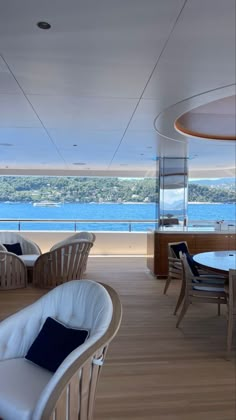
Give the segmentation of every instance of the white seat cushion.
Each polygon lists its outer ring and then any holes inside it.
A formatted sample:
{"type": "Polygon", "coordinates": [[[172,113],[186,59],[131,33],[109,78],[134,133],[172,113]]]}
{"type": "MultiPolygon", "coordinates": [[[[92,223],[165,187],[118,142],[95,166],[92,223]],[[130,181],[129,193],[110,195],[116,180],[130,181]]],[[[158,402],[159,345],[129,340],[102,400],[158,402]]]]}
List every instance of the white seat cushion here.
{"type": "Polygon", "coordinates": [[[19,257],[25,264],[27,268],[32,268],[34,265],[36,261],[39,257],[39,255],[37,254],[23,254],[25,255],[20,255],[19,257]]]}
{"type": "Polygon", "coordinates": [[[0,416],[5,420],[30,420],[34,409],[41,393],[53,375],[52,373],[22,358],[18,358],[16,359],[11,359],[0,361],[0,416]]]}
{"type": "Polygon", "coordinates": [[[224,288],[220,287],[219,288],[215,287],[210,287],[210,285],[206,287],[207,286],[199,285],[200,286],[194,285],[193,288],[195,290],[209,292],[224,292],[224,288]]]}

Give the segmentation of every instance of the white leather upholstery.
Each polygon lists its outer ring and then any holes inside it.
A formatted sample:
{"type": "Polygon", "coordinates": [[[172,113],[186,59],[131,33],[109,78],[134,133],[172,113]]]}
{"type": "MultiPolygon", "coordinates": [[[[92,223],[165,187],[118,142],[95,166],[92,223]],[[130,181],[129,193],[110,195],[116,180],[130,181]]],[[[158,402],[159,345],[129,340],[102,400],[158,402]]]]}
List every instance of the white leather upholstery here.
{"type": "MultiPolygon", "coordinates": [[[[112,302],[108,293],[100,284],[90,280],[74,280],[55,288],[41,298],[33,304],[13,315],[0,323],[0,374],[1,382],[5,382],[7,376],[9,381],[15,381],[15,369],[11,369],[8,359],[23,358],[34,340],[38,334],[46,318],[50,316],[72,327],[89,329],[90,333],[89,337],[86,342],[76,349],[68,356],[49,380],[42,374],[42,385],[46,385],[40,396],[40,389],[36,387],[34,397],[37,402],[36,406],[29,408],[26,417],[15,416],[15,412],[20,413],[21,408],[20,397],[22,389],[17,393],[11,396],[11,391],[8,400],[12,402],[8,404],[8,414],[3,415],[6,405],[6,395],[0,392],[0,415],[4,420],[29,419],[40,420],[41,412],[59,379],[70,366],[80,355],[103,335],[109,326],[113,314],[112,302]],[[14,404],[18,404],[17,408],[14,404]]],[[[24,375],[31,375],[32,370],[25,364],[19,363],[18,368],[22,370],[24,365],[27,371],[24,375]]],[[[35,381],[38,381],[38,375],[35,375],[35,381]]],[[[24,386],[23,380],[20,388],[24,386]]],[[[27,386],[25,390],[27,393],[27,386]]]]}
{"type": "Polygon", "coordinates": [[[33,268],[36,261],[39,256],[38,254],[23,254],[25,255],[20,255],[19,258],[23,261],[27,268],[33,268]]]}
{"type": "Polygon", "coordinates": [[[0,410],[1,416],[4,420],[31,420],[32,413],[39,397],[39,396],[51,378],[53,374],[47,370],[40,367],[22,358],[17,358],[0,362],[0,402],[1,406],[0,410]]]}
{"type": "Polygon", "coordinates": [[[3,250],[7,251],[3,244],[9,244],[20,243],[22,251],[22,254],[35,254],[40,255],[41,251],[37,244],[25,238],[21,235],[15,232],[5,231],[4,232],[0,232],[0,242],[2,250],[3,250]]]}

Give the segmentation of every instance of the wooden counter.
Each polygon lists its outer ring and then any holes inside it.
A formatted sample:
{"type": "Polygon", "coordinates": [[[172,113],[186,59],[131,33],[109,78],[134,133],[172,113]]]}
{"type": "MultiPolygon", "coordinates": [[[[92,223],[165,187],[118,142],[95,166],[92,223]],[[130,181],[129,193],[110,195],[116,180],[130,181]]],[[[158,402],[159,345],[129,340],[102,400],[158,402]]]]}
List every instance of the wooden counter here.
{"type": "Polygon", "coordinates": [[[233,232],[202,232],[204,231],[196,232],[179,232],[149,231],[147,237],[147,266],[152,273],[158,277],[166,277],[168,274],[168,243],[175,242],[186,241],[191,254],[196,254],[202,252],[221,250],[236,250],[236,234],[233,232]]]}

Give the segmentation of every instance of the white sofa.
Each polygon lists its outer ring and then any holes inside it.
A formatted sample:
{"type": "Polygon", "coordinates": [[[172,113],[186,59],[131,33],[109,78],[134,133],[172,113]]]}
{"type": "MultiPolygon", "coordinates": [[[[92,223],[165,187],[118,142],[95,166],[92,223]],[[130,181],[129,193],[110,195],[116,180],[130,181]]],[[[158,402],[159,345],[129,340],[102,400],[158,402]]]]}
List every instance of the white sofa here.
{"type": "Polygon", "coordinates": [[[78,419],[85,420],[92,419],[93,404],[95,396],[95,390],[102,359],[109,342],[114,336],[119,328],[121,317],[121,308],[119,298],[113,289],[90,280],[74,280],[57,287],[29,306],[1,322],[0,329],[0,418],[7,420],[47,420],[55,415],[57,409],[60,413],[60,418],[71,420],[78,419]],[[38,334],[47,316],[54,318],[71,327],[89,329],[89,338],[80,346],[70,353],[54,373],[35,365],[24,358],[26,353],[38,334]],[[70,399],[66,404],[62,404],[60,398],[70,399]],[[61,412],[70,406],[69,412],[61,412]],[[84,386],[88,391],[84,390],[84,386]]]}

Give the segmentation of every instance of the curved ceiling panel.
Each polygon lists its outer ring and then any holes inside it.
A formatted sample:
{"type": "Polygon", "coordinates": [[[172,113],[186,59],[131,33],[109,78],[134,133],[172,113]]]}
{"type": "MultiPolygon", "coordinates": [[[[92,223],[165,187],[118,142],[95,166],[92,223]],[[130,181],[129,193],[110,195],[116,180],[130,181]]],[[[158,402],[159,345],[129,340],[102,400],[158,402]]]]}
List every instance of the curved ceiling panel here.
{"type": "Polygon", "coordinates": [[[179,102],[171,106],[157,116],[154,122],[155,129],[163,137],[177,141],[181,141],[183,142],[186,136],[191,137],[200,138],[204,137],[198,120],[205,121],[204,131],[207,128],[209,132],[209,136],[206,135],[205,138],[215,140],[235,140],[235,138],[223,138],[223,131],[230,137],[231,135],[235,137],[235,105],[234,101],[236,93],[236,85],[234,84],[224,87],[215,89],[192,97],[179,102]],[[181,130],[175,123],[180,120],[179,125],[187,128],[181,130]],[[212,103],[212,115],[208,117],[211,106],[212,103]],[[223,102],[227,102],[227,107],[225,104],[225,110],[223,107],[223,102]],[[228,122],[223,125],[222,121],[226,121],[228,117],[228,122]],[[213,128],[212,125],[216,122],[217,126],[213,128]],[[192,121],[192,126],[190,127],[190,120],[192,121]],[[187,124],[187,119],[189,123],[189,128],[187,124]],[[188,132],[188,127],[192,133],[188,132]],[[208,120],[208,125],[206,124],[206,120],[208,120]],[[219,134],[218,127],[221,130],[219,134]],[[232,112],[234,116],[230,116],[232,112]],[[186,117],[191,116],[192,119],[186,117]],[[230,106],[231,106],[231,110],[229,111],[230,106]]]}
{"type": "Polygon", "coordinates": [[[184,114],[177,118],[174,124],[176,130],[185,135],[205,139],[228,140],[236,140],[236,123],[235,118],[236,98],[235,94],[231,96],[216,100],[200,106],[184,114]]]}

